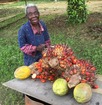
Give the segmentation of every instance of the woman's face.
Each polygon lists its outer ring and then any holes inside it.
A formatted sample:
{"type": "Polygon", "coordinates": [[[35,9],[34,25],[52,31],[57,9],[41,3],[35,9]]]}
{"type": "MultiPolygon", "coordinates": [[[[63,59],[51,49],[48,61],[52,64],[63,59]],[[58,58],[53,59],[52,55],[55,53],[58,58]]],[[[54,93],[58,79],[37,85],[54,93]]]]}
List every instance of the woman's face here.
{"type": "Polygon", "coordinates": [[[39,23],[39,13],[38,9],[34,6],[30,7],[28,7],[27,10],[27,17],[29,21],[30,21],[32,25],[35,25],[39,23]]]}

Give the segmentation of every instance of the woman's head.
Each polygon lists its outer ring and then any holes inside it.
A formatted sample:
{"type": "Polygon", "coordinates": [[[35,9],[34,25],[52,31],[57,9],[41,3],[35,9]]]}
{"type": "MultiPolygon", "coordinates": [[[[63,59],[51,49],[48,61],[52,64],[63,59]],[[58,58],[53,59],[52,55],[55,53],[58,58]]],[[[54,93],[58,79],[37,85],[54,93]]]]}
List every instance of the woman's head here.
{"type": "Polygon", "coordinates": [[[36,6],[32,4],[28,4],[26,7],[26,11],[25,9],[26,15],[28,19],[31,23],[33,25],[35,25],[39,23],[39,16],[40,16],[37,6],[36,6]]]}

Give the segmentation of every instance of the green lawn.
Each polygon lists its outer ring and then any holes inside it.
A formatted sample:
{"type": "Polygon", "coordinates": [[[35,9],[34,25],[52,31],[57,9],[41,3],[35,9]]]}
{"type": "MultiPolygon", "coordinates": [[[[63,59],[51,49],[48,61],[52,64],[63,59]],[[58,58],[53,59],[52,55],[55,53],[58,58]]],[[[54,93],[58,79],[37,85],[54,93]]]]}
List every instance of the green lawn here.
{"type": "MultiPolygon", "coordinates": [[[[90,61],[96,66],[98,75],[99,74],[102,74],[102,65],[101,67],[102,61],[102,21],[101,16],[102,18],[102,13],[92,13],[90,14],[88,19],[87,22],[79,25],[70,25],[66,23],[67,19],[67,16],[65,12],[64,14],[58,15],[53,15],[53,14],[41,16],[42,19],[46,22],[51,39],[52,44],[63,43],[64,43],[71,47],[74,51],[76,55],[79,59],[85,59],[90,61]]],[[[13,74],[16,68],[23,65],[23,57],[21,52],[19,49],[17,41],[17,36],[18,30],[22,24],[23,24],[28,20],[24,17],[23,19],[21,15],[18,17],[17,18],[18,15],[9,21],[14,23],[9,25],[8,18],[5,23],[3,22],[0,23],[0,27],[2,25],[6,26],[8,23],[8,26],[3,28],[0,28],[0,104],[3,105],[24,105],[24,100],[21,93],[19,93],[15,91],[2,86],[2,83],[9,80],[14,78],[14,76],[13,74]],[[13,20],[15,19],[16,21],[13,20]]],[[[22,1],[18,4],[20,5],[12,4],[17,6],[22,5],[22,1]]],[[[8,4],[6,8],[9,7],[8,4]]],[[[9,13],[12,11],[8,11],[9,13]]],[[[10,6],[12,6],[11,3],[10,6]]]]}

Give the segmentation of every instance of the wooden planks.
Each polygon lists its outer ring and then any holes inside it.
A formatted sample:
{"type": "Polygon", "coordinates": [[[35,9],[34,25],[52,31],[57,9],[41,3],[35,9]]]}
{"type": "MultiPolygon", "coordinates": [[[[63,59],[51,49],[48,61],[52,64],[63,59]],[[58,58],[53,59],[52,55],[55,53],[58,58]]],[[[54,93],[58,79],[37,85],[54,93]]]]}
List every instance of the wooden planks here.
{"type": "MultiPolygon", "coordinates": [[[[55,95],[52,91],[52,83],[48,81],[49,82],[43,83],[42,83],[38,80],[35,81],[30,78],[29,78],[25,80],[20,80],[14,79],[4,83],[2,84],[7,87],[22,93],[25,94],[29,95],[36,98],[48,103],[54,105],[79,105],[81,104],[79,104],[75,101],[73,97],[72,90],[69,91],[69,95],[68,93],[67,95],[62,97],[55,95]]],[[[96,84],[100,85],[99,86],[99,88],[97,89],[93,89],[93,94],[92,98],[88,103],[82,104],[81,105],[96,105],[97,101],[99,104],[100,105],[102,104],[102,83],[101,79],[102,81],[101,77],[102,77],[101,75],[97,75],[98,79],[97,78],[96,84]]]]}

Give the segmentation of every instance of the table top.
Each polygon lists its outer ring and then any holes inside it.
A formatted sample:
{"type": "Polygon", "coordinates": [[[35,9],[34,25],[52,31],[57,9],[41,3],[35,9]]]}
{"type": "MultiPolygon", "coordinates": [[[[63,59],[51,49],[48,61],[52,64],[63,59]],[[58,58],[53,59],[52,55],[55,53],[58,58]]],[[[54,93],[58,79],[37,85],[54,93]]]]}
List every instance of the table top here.
{"type": "MultiPolygon", "coordinates": [[[[67,95],[63,96],[59,96],[54,94],[52,90],[52,84],[54,84],[49,81],[45,83],[43,83],[39,80],[33,80],[30,78],[23,80],[13,79],[8,81],[2,84],[5,86],[12,89],[22,93],[25,94],[29,95],[43,101],[53,105],[101,105],[102,103],[102,94],[94,93],[93,91],[93,95],[92,98],[89,102],[82,104],[77,103],[73,97],[73,90],[70,90],[67,95]]],[[[102,81],[96,81],[98,85],[102,88],[102,81]]]]}

